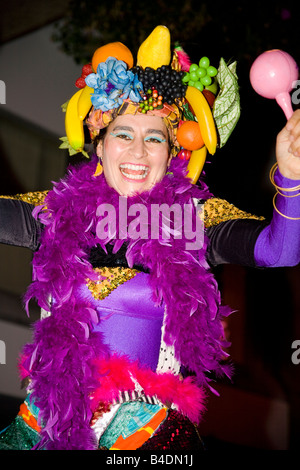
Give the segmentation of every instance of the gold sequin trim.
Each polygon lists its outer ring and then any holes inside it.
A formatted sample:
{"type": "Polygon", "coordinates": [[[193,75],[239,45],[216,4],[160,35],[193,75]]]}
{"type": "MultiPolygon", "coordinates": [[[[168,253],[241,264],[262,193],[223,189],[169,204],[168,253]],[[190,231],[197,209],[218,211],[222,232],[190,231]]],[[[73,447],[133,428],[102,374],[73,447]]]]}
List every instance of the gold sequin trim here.
{"type": "Polygon", "coordinates": [[[18,194],[11,196],[6,196],[0,195],[0,198],[8,199],[21,200],[36,206],[44,203],[44,200],[48,192],[48,190],[44,191],[42,191],[30,192],[22,194],[18,194]]]}
{"type": "Polygon", "coordinates": [[[99,281],[95,281],[89,280],[87,285],[92,294],[95,299],[100,300],[104,299],[106,297],[115,289],[120,285],[133,278],[139,271],[130,268],[120,267],[105,267],[101,268],[96,268],[94,271],[98,273],[99,277],[99,281]]]}
{"type": "Polygon", "coordinates": [[[204,222],[206,228],[213,226],[228,220],[237,219],[249,219],[264,220],[264,217],[260,217],[241,210],[236,207],[225,200],[218,198],[211,198],[205,202],[204,207],[204,222]]]}

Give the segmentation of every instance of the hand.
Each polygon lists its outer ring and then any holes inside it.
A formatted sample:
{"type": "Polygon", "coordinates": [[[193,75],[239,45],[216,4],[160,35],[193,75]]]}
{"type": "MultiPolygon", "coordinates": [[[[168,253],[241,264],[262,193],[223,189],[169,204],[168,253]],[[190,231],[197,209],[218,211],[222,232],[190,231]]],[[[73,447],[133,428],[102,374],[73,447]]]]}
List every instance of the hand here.
{"type": "Polygon", "coordinates": [[[285,177],[296,180],[300,180],[300,110],[296,110],[288,121],[286,125],[278,135],[276,145],[276,156],[280,172],[285,177]]]}

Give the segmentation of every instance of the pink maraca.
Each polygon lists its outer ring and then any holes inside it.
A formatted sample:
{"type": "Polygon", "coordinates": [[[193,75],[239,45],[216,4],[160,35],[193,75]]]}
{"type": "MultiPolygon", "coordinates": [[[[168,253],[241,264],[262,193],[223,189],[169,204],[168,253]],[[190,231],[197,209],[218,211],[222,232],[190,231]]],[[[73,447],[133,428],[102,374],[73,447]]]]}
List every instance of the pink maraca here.
{"type": "Polygon", "coordinates": [[[289,94],[293,87],[293,83],[298,79],[298,68],[294,59],[287,53],[283,51],[274,49],[265,52],[258,56],[252,65],[250,72],[250,81],[253,88],[257,93],[266,98],[275,99],[284,112],[287,119],[289,119],[293,113],[290,94],[289,94]]]}

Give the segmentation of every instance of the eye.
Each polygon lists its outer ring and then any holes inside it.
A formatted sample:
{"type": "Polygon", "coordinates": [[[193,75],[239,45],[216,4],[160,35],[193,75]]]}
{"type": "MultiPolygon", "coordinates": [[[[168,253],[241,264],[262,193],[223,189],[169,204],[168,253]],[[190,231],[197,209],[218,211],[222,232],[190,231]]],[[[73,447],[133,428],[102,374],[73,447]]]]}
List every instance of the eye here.
{"type": "Polygon", "coordinates": [[[115,133],[111,132],[111,135],[114,137],[119,138],[123,140],[129,140],[129,141],[133,139],[133,137],[129,134],[125,132],[119,132],[115,133]]]}
{"type": "Polygon", "coordinates": [[[145,138],[145,142],[156,143],[161,143],[166,142],[166,139],[155,136],[150,136],[145,138]]]}

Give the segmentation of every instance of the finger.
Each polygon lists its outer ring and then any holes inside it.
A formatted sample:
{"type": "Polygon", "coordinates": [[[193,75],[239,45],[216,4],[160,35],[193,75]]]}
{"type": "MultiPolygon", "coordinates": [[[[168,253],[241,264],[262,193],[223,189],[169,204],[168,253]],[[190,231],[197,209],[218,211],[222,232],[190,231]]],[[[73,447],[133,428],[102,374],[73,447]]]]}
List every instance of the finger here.
{"type": "Polygon", "coordinates": [[[300,135],[300,120],[296,122],[295,123],[293,129],[292,128],[289,132],[289,140],[292,142],[296,140],[300,135]]]}
{"type": "Polygon", "coordinates": [[[285,126],[288,131],[293,131],[294,127],[300,122],[300,109],[298,110],[296,110],[288,121],[287,120],[286,126],[285,126]]]}
{"type": "Polygon", "coordinates": [[[288,151],[294,156],[299,157],[300,155],[300,136],[298,136],[291,144],[288,151]]]}

